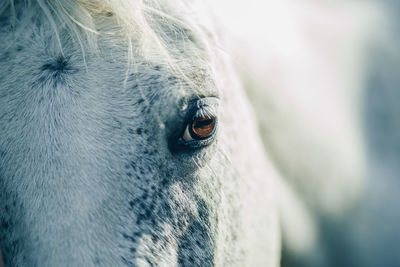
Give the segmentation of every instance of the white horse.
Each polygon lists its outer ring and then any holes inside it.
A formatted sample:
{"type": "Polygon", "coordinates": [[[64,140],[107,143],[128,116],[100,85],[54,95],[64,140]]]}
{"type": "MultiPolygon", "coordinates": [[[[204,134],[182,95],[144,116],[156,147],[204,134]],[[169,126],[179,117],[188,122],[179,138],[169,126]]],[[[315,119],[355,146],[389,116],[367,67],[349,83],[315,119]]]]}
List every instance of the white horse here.
{"type": "Polygon", "coordinates": [[[319,218],[339,219],[358,201],[363,192],[365,161],[357,108],[363,77],[362,60],[367,52],[364,48],[368,34],[363,31],[376,16],[367,5],[337,5],[333,10],[306,0],[301,7],[285,0],[280,3],[268,2],[269,9],[258,9],[256,3],[239,6],[239,14],[223,8],[231,3],[175,0],[115,0],[93,1],[63,0],[11,0],[0,3],[0,248],[6,266],[279,266],[281,257],[282,237],[288,266],[291,259],[312,264],[325,263],[324,252],[313,254],[319,247],[319,218]],[[218,20],[220,15],[237,17],[247,11],[254,15],[245,29],[268,24],[264,34],[247,33],[244,46],[240,41],[243,31],[231,22],[230,34],[218,20]],[[327,26],[332,34],[315,42],[304,33],[309,29],[325,32],[327,26]],[[229,58],[229,53],[237,58],[250,102],[229,58]],[[343,15],[344,26],[309,14],[327,14],[334,20],[337,12],[343,15]],[[351,11],[363,7],[356,18],[351,11]],[[328,22],[321,28],[316,27],[321,21],[328,22]],[[340,40],[332,46],[331,40],[340,40]]]}

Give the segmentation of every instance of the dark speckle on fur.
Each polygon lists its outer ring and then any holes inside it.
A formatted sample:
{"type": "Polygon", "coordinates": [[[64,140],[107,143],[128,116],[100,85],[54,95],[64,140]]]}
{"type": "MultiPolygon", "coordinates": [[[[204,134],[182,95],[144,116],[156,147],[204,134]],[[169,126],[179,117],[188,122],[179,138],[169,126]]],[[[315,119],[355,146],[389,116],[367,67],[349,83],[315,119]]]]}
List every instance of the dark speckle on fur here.
{"type": "Polygon", "coordinates": [[[94,260],[94,264],[96,265],[100,265],[101,264],[101,260],[100,259],[96,257],[94,260]]]}
{"type": "Polygon", "coordinates": [[[53,61],[46,63],[45,64],[41,66],[41,70],[44,71],[56,72],[58,73],[76,71],[70,65],[68,59],[62,56],[59,56],[53,61]]]}
{"type": "Polygon", "coordinates": [[[133,266],[131,267],[135,266],[132,262],[128,261],[125,257],[121,257],[123,263],[127,266],[133,266]]]}
{"type": "Polygon", "coordinates": [[[8,51],[4,51],[6,52],[0,53],[0,59],[2,60],[8,58],[10,56],[10,52],[8,51]]]}
{"type": "Polygon", "coordinates": [[[135,238],[124,233],[122,234],[124,238],[134,243],[136,243],[136,242],[135,238]]]}
{"type": "Polygon", "coordinates": [[[9,228],[9,224],[8,221],[1,221],[1,225],[2,229],[7,230],[9,228]]]}

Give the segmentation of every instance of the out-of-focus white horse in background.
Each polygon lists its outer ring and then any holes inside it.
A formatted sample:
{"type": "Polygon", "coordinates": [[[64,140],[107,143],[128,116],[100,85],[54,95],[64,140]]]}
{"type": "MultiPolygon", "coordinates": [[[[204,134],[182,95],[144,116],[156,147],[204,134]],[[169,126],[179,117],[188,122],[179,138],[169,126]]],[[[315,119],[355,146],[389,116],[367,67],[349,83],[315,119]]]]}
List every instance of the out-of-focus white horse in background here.
{"type": "Polygon", "coordinates": [[[399,120],[395,114],[400,99],[398,91],[398,71],[400,67],[400,54],[397,49],[399,32],[396,16],[399,6],[391,2],[365,1],[336,1],[302,0],[228,2],[221,0],[218,12],[235,40],[228,39],[227,47],[236,58],[236,65],[243,78],[246,89],[256,111],[265,147],[286,181],[293,189],[289,198],[284,194],[281,211],[284,245],[283,266],[398,266],[400,262],[397,252],[400,247],[400,228],[397,224],[400,218],[397,206],[399,189],[399,152],[391,151],[399,145],[399,120]]]}

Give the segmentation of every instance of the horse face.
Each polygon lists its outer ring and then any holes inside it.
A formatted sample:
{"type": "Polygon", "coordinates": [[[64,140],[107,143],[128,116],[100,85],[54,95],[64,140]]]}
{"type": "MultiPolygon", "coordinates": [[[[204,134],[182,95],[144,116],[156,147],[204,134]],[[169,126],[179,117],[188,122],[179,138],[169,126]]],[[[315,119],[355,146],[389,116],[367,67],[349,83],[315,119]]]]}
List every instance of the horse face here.
{"type": "MultiPolygon", "coordinates": [[[[192,60],[189,51],[205,52],[193,40],[181,40],[176,43],[182,77],[156,59],[134,53],[134,65],[127,75],[126,47],[109,41],[110,37],[99,37],[100,52],[86,53],[84,63],[78,42],[67,35],[56,38],[50,24],[44,20],[25,28],[12,46],[6,47],[10,42],[2,42],[3,57],[0,64],[0,187],[1,249],[6,266],[125,266],[226,265],[263,264],[274,265],[278,263],[279,239],[270,180],[275,176],[265,158],[254,124],[253,117],[241,88],[225,59],[216,60],[215,68],[210,68],[206,60],[192,60]],[[60,38],[63,46],[62,52],[58,46],[60,38]]],[[[12,31],[5,28],[1,33],[1,40],[10,40],[12,31]]]]}

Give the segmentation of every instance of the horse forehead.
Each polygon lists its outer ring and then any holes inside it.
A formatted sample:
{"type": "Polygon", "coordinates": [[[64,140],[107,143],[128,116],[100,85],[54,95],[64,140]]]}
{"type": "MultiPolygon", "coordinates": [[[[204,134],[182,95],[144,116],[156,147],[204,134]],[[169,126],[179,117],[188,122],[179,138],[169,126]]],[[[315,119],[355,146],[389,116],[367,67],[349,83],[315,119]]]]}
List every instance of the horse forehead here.
{"type": "MultiPolygon", "coordinates": [[[[25,28],[26,34],[19,34],[20,38],[14,46],[10,45],[10,41],[4,42],[0,47],[12,47],[2,51],[7,51],[8,59],[12,59],[16,55],[18,61],[24,60],[24,67],[20,64],[15,67],[31,73],[35,76],[40,76],[44,73],[51,75],[55,73],[62,73],[66,75],[75,74],[75,77],[93,76],[97,79],[88,79],[87,83],[95,84],[102,81],[114,84],[127,80],[127,75],[130,71],[133,75],[130,79],[131,86],[136,82],[140,82],[144,91],[140,93],[158,96],[172,93],[181,97],[182,93],[186,95],[194,94],[201,95],[218,95],[217,85],[213,69],[203,55],[204,51],[193,42],[180,39],[171,44],[171,51],[167,51],[173,59],[173,66],[168,66],[168,62],[161,56],[154,56],[146,57],[146,53],[139,52],[140,49],[133,48],[133,63],[130,67],[127,56],[129,48],[121,36],[100,35],[98,39],[101,52],[96,54],[91,51],[82,52],[81,44],[73,38],[62,36],[67,34],[63,33],[55,34],[51,24],[44,18],[38,23],[25,28]],[[181,81],[186,80],[178,86],[176,81],[181,81]],[[178,89],[183,83],[183,88],[178,89]]],[[[7,32],[0,32],[2,40],[12,40],[6,36],[7,32]]]]}
{"type": "MultiPolygon", "coordinates": [[[[155,100],[160,97],[171,96],[180,97],[192,94],[205,95],[214,95],[218,94],[213,72],[201,61],[177,64],[180,72],[175,71],[160,60],[148,60],[136,54],[134,65],[129,67],[123,47],[106,46],[102,48],[107,51],[108,55],[90,54],[82,55],[78,45],[66,45],[62,51],[57,46],[57,40],[51,35],[43,34],[21,41],[12,49],[7,52],[8,57],[4,61],[5,65],[11,62],[21,63],[25,64],[12,64],[14,70],[23,72],[31,77],[32,82],[47,76],[53,80],[68,77],[80,80],[86,77],[85,86],[105,86],[122,88],[126,87],[126,92],[131,92],[130,97],[149,97],[155,100]]],[[[111,94],[118,94],[120,90],[110,91],[111,94]]]]}

